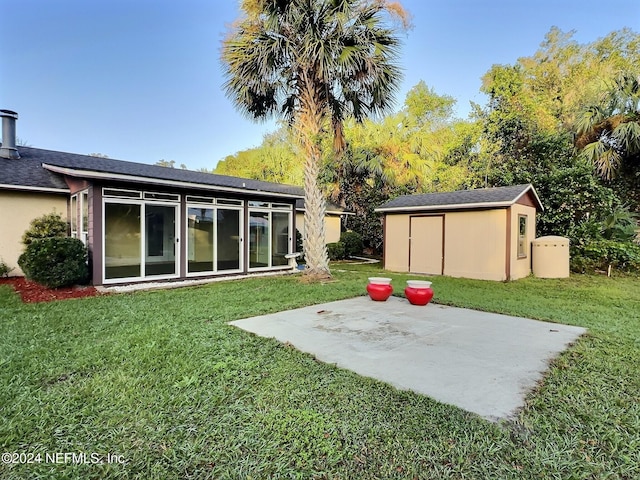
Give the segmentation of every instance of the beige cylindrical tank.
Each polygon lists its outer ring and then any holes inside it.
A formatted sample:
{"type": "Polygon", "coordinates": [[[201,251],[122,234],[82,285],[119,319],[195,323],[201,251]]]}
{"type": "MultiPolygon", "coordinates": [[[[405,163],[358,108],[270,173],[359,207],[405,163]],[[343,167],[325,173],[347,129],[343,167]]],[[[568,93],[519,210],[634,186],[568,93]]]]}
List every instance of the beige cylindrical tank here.
{"type": "Polygon", "coordinates": [[[545,278],[567,278],[570,274],[569,261],[570,257],[569,252],[569,239],[564,237],[556,236],[546,236],[535,239],[532,243],[532,263],[533,273],[536,277],[545,278]]]}

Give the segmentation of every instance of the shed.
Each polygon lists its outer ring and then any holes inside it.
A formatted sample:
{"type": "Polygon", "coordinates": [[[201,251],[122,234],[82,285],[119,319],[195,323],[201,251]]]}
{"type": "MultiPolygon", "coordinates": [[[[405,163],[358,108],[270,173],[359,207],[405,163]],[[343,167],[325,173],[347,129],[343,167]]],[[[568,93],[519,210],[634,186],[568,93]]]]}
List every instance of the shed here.
{"type": "Polygon", "coordinates": [[[536,236],[536,213],[543,210],[542,204],[532,184],[525,184],[505,187],[400,196],[380,206],[376,211],[383,214],[384,243],[384,267],[390,271],[502,281],[527,277],[531,272],[531,242],[536,236]]]}

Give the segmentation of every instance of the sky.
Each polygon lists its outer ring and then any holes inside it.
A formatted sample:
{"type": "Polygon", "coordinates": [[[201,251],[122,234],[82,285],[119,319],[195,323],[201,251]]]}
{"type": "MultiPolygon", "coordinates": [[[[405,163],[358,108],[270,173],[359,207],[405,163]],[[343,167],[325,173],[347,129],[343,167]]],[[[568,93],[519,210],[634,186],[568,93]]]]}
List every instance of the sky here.
{"type": "MultiPolygon", "coordinates": [[[[223,91],[223,68],[220,58],[221,42],[231,22],[240,15],[237,0],[0,0],[0,108],[18,112],[17,137],[28,146],[82,154],[100,153],[113,158],[151,164],[161,160],[174,160],[176,165],[184,164],[190,169],[213,169],[218,161],[237,152],[260,145],[264,135],[276,129],[275,121],[257,123],[238,113],[223,91]]],[[[481,77],[495,64],[514,64],[518,58],[533,55],[553,25],[565,32],[575,31],[574,40],[587,44],[625,26],[640,33],[640,0],[405,0],[401,2],[413,17],[413,29],[401,35],[403,43],[400,64],[405,72],[396,101],[396,110],[400,109],[408,90],[422,80],[438,94],[455,97],[458,117],[466,119],[471,101],[484,105],[486,98],[480,93],[481,77]]]]}

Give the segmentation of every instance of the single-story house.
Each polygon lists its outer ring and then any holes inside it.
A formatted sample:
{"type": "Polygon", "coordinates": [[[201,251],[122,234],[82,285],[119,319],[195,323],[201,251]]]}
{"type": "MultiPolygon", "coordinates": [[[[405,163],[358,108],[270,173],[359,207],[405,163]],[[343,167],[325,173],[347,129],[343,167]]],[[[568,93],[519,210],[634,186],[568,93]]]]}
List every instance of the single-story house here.
{"type": "Polygon", "coordinates": [[[383,214],[384,241],[384,267],[391,271],[503,281],[527,277],[531,271],[531,241],[536,237],[536,212],[544,209],[533,185],[527,184],[505,187],[400,196],[383,204],[376,211],[383,214]]]}
{"type": "MultiPolygon", "coordinates": [[[[325,220],[324,224],[325,230],[325,242],[330,243],[339,242],[345,217],[355,214],[327,201],[325,209],[325,220]]],[[[296,203],[296,228],[304,236],[304,218],[305,208],[304,199],[298,199],[296,203]]]]}
{"type": "Polygon", "coordinates": [[[1,109],[3,141],[0,151],[0,259],[15,269],[12,274],[22,275],[16,262],[23,249],[21,237],[33,219],[47,213],[58,212],[70,225],[70,235],[80,239],[87,245],[93,285],[103,285],[194,278],[233,274],[244,274],[291,269],[286,255],[295,251],[296,204],[305,194],[300,187],[84,155],[15,145],[16,112],[1,109]]]}

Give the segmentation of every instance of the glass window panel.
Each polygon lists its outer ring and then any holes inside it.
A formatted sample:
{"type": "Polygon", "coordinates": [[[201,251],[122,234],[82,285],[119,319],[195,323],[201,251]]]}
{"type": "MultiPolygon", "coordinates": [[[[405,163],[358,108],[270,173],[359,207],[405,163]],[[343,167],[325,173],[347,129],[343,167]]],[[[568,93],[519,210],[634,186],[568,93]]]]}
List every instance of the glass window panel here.
{"type": "Polygon", "coordinates": [[[214,212],[213,208],[199,208],[189,207],[188,212],[188,270],[190,273],[197,272],[210,272],[214,270],[214,223],[213,218],[214,212]]]}
{"type": "Polygon", "coordinates": [[[135,277],[141,277],[141,224],[140,220],[141,205],[105,203],[105,219],[104,232],[105,250],[104,254],[105,270],[105,279],[113,279],[135,277]]]}
{"type": "Polygon", "coordinates": [[[142,192],[129,190],[103,188],[103,196],[108,197],[133,198],[142,198],[142,192]]]}
{"type": "Polygon", "coordinates": [[[161,193],[149,192],[144,192],[144,199],[154,200],[179,201],[180,201],[180,195],[178,194],[161,193]]]}
{"type": "Polygon", "coordinates": [[[290,214],[283,212],[272,212],[272,266],[288,265],[288,260],[284,256],[290,252],[289,249],[289,232],[290,214]]]}
{"type": "Polygon", "coordinates": [[[217,270],[240,270],[240,210],[232,209],[217,209],[217,270]]]}
{"type": "Polygon", "coordinates": [[[70,216],[70,223],[71,237],[76,238],[78,237],[77,226],[78,211],[77,206],[78,198],[76,194],[71,197],[69,214],[70,216]]]}
{"type": "Polygon", "coordinates": [[[240,200],[239,200],[219,199],[218,198],[217,203],[220,205],[242,205],[244,201],[240,200]]]}
{"type": "Polygon", "coordinates": [[[518,220],[519,218],[518,254],[518,258],[524,258],[527,256],[526,247],[527,225],[527,217],[523,215],[519,215],[518,220]]]}
{"type": "Polygon", "coordinates": [[[269,213],[265,212],[250,212],[249,227],[250,242],[249,247],[249,258],[250,268],[269,267],[269,247],[270,243],[269,226],[269,213]]]}
{"type": "Polygon", "coordinates": [[[271,206],[275,209],[285,209],[290,210],[292,209],[292,205],[290,204],[285,204],[275,203],[271,206]]]}
{"type": "Polygon", "coordinates": [[[268,208],[270,207],[270,204],[267,202],[253,201],[249,201],[249,206],[253,207],[268,208]]]}
{"type": "Polygon", "coordinates": [[[186,201],[188,202],[201,203],[211,204],[215,203],[215,199],[213,198],[188,195],[186,197],[186,201]]]}
{"type": "Polygon", "coordinates": [[[175,240],[176,210],[176,206],[146,205],[145,210],[145,276],[164,275],[171,275],[176,273],[175,240]]]}
{"type": "Polygon", "coordinates": [[[88,214],[89,210],[88,199],[88,192],[83,192],[81,195],[82,225],[81,223],[82,233],[80,237],[86,246],[88,239],[88,214]]]}

